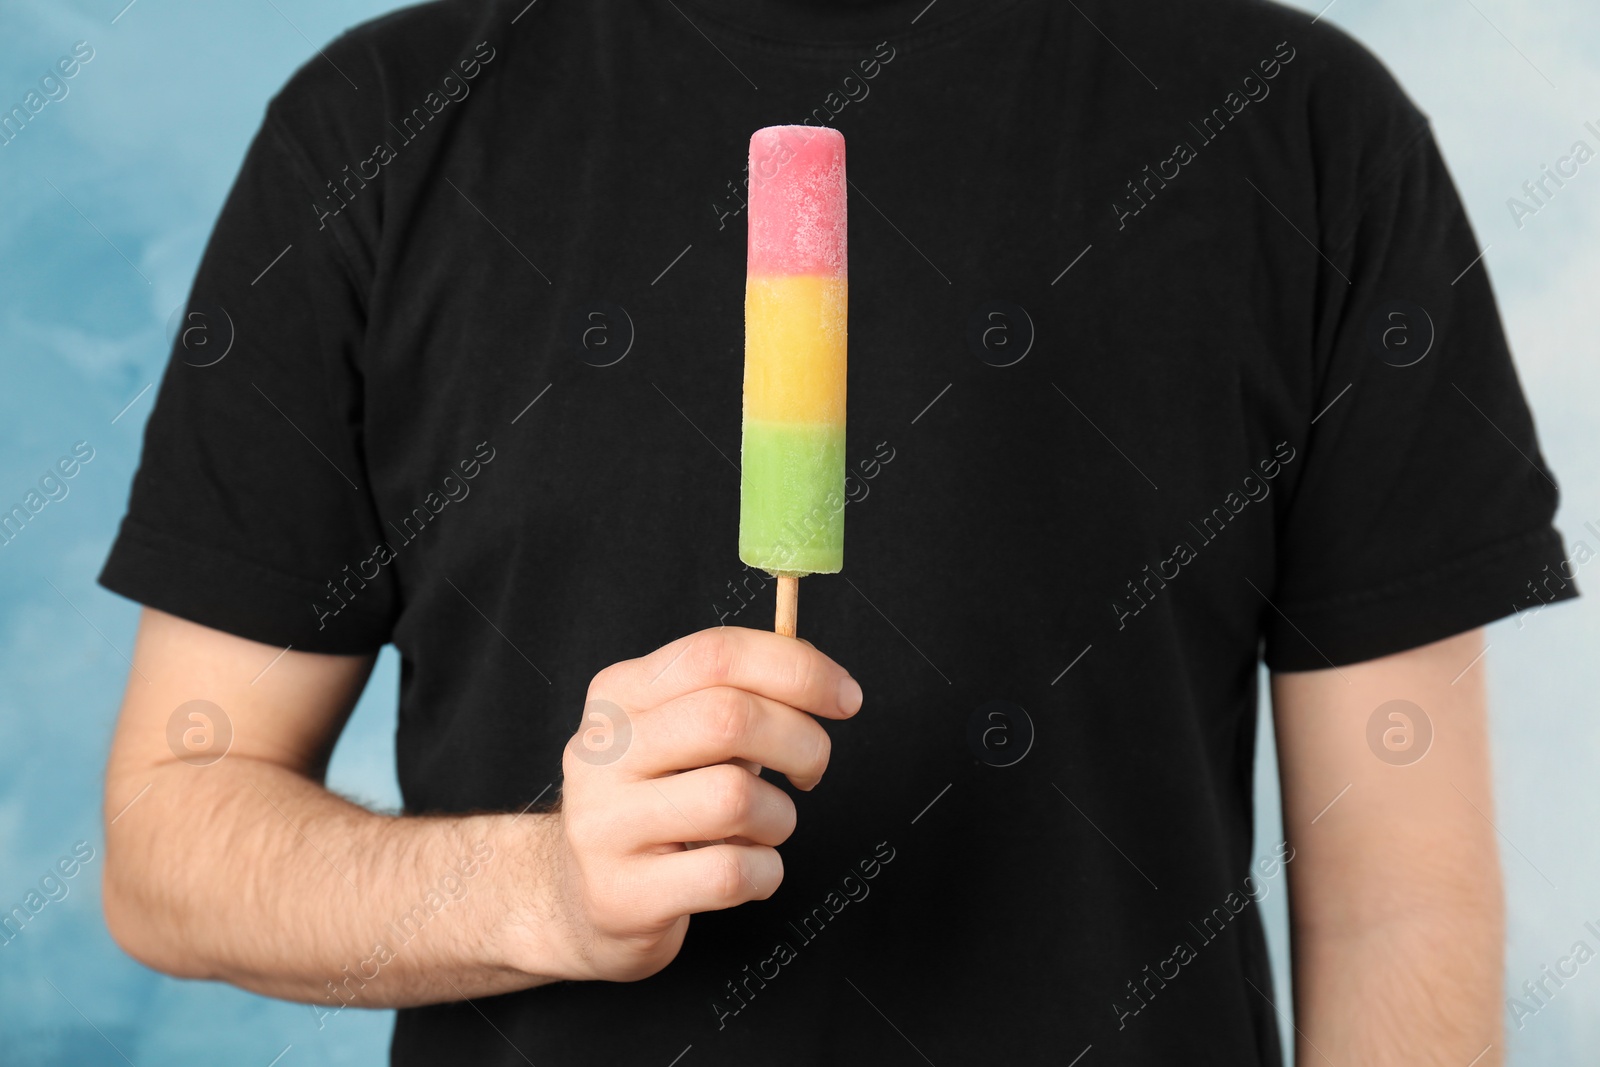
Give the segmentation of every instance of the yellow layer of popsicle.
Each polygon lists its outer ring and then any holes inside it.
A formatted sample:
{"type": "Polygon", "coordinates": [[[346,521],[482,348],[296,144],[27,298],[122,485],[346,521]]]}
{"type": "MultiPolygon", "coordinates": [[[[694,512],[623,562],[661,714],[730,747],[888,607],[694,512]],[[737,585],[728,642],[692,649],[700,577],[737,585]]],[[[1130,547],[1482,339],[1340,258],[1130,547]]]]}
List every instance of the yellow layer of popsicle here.
{"type": "Polygon", "coordinates": [[[845,279],[810,275],[754,276],[747,278],[744,413],[746,419],[819,424],[844,424],[845,416],[847,349],[847,283],[845,279]]]}

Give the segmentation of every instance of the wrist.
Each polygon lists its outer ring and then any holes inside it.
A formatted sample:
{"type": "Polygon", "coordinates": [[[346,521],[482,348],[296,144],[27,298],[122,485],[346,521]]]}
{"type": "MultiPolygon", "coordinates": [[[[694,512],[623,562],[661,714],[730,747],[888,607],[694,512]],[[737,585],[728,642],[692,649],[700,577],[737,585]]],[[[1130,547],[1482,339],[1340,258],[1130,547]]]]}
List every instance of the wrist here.
{"type": "Polygon", "coordinates": [[[486,816],[480,834],[493,852],[493,891],[484,895],[485,912],[476,926],[481,930],[480,956],[488,965],[524,976],[528,987],[586,977],[586,968],[570,937],[572,926],[566,915],[561,884],[564,874],[560,860],[560,815],[555,813],[486,816]]]}

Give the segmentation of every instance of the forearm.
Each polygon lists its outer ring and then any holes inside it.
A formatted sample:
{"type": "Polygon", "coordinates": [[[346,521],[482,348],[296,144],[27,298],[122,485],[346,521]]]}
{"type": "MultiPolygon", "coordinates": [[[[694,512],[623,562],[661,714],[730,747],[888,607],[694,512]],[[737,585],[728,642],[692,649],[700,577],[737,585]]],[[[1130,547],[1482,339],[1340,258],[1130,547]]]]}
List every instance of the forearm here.
{"type": "Polygon", "coordinates": [[[540,916],[539,878],[547,873],[549,815],[483,815],[431,818],[381,816],[348,802],[301,775],[269,762],[232,756],[212,769],[171,763],[109,781],[105,908],[113,933],[126,950],[153,968],[179,976],[226,981],[260,993],[325,1006],[402,1007],[514,991],[565,976],[566,964],[540,916]],[[118,810],[149,781],[150,789],[120,814],[118,810]]]}
{"type": "Polygon", "coordinates": [[[1396,896],[1412,888],[1418,895],[1409,903],[1392,898],[1388,915],[1372,914],[1350,924],[1312,927],[1297,923],[1293,934],[1297,1064],[1360,1064],[1376,1067],[1497,1067],[1504,1061],[1500,1019],[1503,958],[1503,920],[1495,872],[1485,872],[1492,883],[1480,893],[1440,893],[1429,903],[1428,887],[1412,878],[1400,882],[1396,896]]]}
{"type": "MultiPolygon", "coordinates": [[[[1395,768],[1372,759],[1370,768],[1357,768],[1348,792],[1312,826],[1313,813],[1299,805],[1288,814],[1296,858],[1289,869],[1296,1012],[1301,1064],[1356,1063],[1376,1067],[1494,1067],[1501,1062],[1500,996],[1503,978],[1504,907],[1496,837],[1481,811],[1491,810],[1485,774],[1472,774],[1456,763],[1465,792],[1445,780],[1448,751],[1436,751],[1411,766],[1395,768]]],[[[1337,792],[1329,786],[1318,797],[1337,792]]]]}
{"type": "Polygon", "coordinates": [[[1482,657],[1482,635],[1474,631],[1399,654],[1336,670],[1275,675],[1273,690],[1287,833],[1296,855],[1289,871],[1299,1063],[1402,1067],[1494,1067],[1502,1062],[1501,1021],[1504,911],[1490,775],[1483,671],[1463,671],[1482,657]]]}
{"type": "Polygon", "coordinates": [[[134,668],[108,763],[103,907],[114,938],[139,961],[176,976],[219,980],[330,1011],[346,1006],[404,1007],[505,993],[562,980],[636,981],[655,974],[677,957],[693,915],[770,897],[783,878],[778,847],[794,830],[797,808],[788,794],[738,764],[760,764],[808,791],[825,772],[832,743],[817,718],[850,719],[861,707],[860,685],[812,646],[771,633],[718,626],[602,670],[590,683],[591,701],[630,710],[632,738],[612,759],[589,760],[581,733],[569,740],[562,763],[561,812],[422,817],[384,817],[336,797],[319,784],[335,740],[371,669],[372,658],[280,650],[148,610],[135,647],[134,668]],[[210,762],[188,759],[220,747],[216,726],[227,727],[227,743],[210,762]],[[185,708],[194,692],[210,693],[215,705],[185,708]],[[193,725],[178,739],[182,713],[193,725]],[[687,850],[684,841],[714,842],[687,850]]]}

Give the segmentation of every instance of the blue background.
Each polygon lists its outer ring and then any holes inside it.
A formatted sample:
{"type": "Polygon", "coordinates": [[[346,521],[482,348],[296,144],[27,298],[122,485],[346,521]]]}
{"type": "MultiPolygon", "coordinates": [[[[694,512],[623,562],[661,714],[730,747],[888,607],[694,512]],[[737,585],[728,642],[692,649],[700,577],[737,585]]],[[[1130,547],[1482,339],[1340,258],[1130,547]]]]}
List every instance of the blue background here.
{"type": "MultiPolygon", "coordinates": [[[[205,240],[268,98],[323,41],[393,6],[376,0],[248,0],[227,4],[110,0],[7,0],[0,12],[0,110],[9,110],[76,41],[88,40],[96,56],[0,155],[0,340],[6,387],[0,401],[0,502],[10,507],[78,440],[92,444],[96,458],[0,554],[0,909],[12,908],[78,840],[93,844],[97,858],[0,953],[0,1059],[23,1064],[251,1064],[384,1064],[391,1019],[389,1013],[343,1011],[319,1029],[311,1011],[213,984],[167,980],[121,956],[99,918],[100,774],[132,647],[137,609],[93,585],[121,513],[168,344],[169,321],[183,302],[205,240]]],[[[1588,0],[1519,4],[1512,0],[1340,0],[1325,14],[1380,54],[1431,118],[1476,226],[1548,456],[1563,486],[1562,533],[1600,552],[1600,475],[1594,452],[1596,294],[1600,291],[1600,161],[1593,161],[1519,228],[1506,202],[1581,137],[1600,147],[1582,123],[1600,123],[1600,23],[1588,0]]],[[[1486,662],[1493,696],[1499,826],[1510,907],[1509,987],[1514,990],[1587,936],[1582,922],[1600,919],[1600,865],[1594,843],[1600,781],[1592,769],[1600,735],[1588,701],[1600,688],[1600,600],[1594,598],[1495,625],[1486,662]]],[[[398,661],[387,650],[334,758],[329,784],[373,805],[398,806],[392,759],[398,661]]],[[[1600,962],[1581,969],[1537,1015],[1507,1026],[1512,1064],[1591,1061],[1600,1037],[1600,962]]],[[[1280,839],[1275,764],[1267,734],[1258,773],[1259,855],[1280,839]]],[[[1283,892],[1265,901],[1279,999],[1289,1004],[1283,892]]]]}

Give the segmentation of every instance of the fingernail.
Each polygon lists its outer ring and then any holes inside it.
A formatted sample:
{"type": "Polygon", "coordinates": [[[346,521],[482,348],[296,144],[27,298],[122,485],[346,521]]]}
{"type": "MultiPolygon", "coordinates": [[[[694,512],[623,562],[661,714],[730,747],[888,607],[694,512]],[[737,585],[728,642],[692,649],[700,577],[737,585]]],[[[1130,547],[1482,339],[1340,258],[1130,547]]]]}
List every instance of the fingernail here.
{"type": "Polygon", "coordinates": [[[853,715],[859,710],[863,703],[864,697],[862,689],[858,682],[847,674],[841,681],[839,689],[839,708],[848,715],[853,715]]]}

